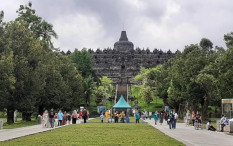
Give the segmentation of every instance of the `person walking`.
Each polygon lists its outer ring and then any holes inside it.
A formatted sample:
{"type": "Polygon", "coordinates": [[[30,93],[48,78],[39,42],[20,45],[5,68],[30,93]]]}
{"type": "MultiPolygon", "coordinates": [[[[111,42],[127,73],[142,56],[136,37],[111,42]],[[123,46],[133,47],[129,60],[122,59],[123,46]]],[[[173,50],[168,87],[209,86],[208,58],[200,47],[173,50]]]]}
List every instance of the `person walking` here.
{"type": "Polygon", "coordinates": [[[67,121],[67,114],[65,110],[64,113],[62,120],[62,125],[66,125],[67,121]]]}
{"type": "Polygon", "coordinates": [[[71,117],[70,113],[67,113],[67,118],[68,124],[72,124],[70,123],[71,121],[71,117]]]}
{"type": "Polygon", "coordinates": [[[178,119],[178,115],[174,110],[174,116],[173,129],[176,129],[176,123],[178,119]]]}
{"type": "Polygon", "coordinates": [[[48,128],[48,122],[49,124],[48,119],[49,118],[48,115],[49,117],[48,112],[46,109],[42,116],[42,120],[43,118],[42,123],[42,127],[46,128],[44,127],[48,128]]]}
{"type": "Polygon", "coordinates": [[[100,116],[101,122],[102,123],[103,123],[104,117],[103,113],[102,112],[100,116]]]}
{"type": "Polygon", "coordinates": [[[192,111],[192,119],[193,127],[195,122],[196,118],[196,115],[194,111],[192,111]]]}
{"type": "Polygon", "coordinates": [[[87,116],[87,112],[85,108],[82,112],[82,118],[84,119],[84,123],[86,123],[87,116]]]}
{"type": "Polygon", "coordinates": [[[136,111],[135,116],[136,119],[136,123],[139,123],[140,116],[138,112],[139,111],[136,111]]]}
{"type": "Polygon", "coordinates": [[[56,128],[58,125],[58,113],[55,113],[54,118],[54,122],[55,120],[54,125],[56,128]]]}
{"type": "Polygon", "coordinates": [[[169,115],[168,121],[169,123],[169,128],[172,129],[173,128],[174,116],[173,112],[171,111],[169,115]]]}
{"type": "Polygon", "coordinates": [[[154,116],[155,124],[157,127],[158,116],[158,112],[156,111],[153,116],[154,116]]]}
{"type": "Polygon", "coordinates": [[[76,124],[76,123],[78,116],[77,111],[75,109],[72,114],[72,124],[76,124]]]}
{"type": "Polygon", "coordinates": [[[63,112],[62,114],[61,110],[59,110],[58,117],[58,126],[62,126],[63,112]]]}
{"type": "Polygon", "coordinates": [[[54,119],[55,113],[53,109],[51,109],[49,113],[49,120],[51,128],[54,128],[54,119]]]}
{"type": "Polygon", "coordinates": [[[164,115],[163,111],[160,112],[160,117],[159,122],[161,126],[163,122],[164,115]]]}
{"type": "Polygon", "coordinates": [[[151,121],[152,114],[151,110],[149,113],[149,118],[151,121]]]}

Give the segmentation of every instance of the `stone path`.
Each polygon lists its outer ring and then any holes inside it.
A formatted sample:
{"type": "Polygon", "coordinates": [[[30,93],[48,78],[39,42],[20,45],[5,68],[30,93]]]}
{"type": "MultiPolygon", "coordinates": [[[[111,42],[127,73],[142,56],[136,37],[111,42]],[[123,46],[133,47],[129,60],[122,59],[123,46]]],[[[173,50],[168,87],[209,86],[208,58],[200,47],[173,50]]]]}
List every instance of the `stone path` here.
{"type": "Polygon", "coordinates": [[[184,123],[177,123],[176,129],[174,129],[170,130],[168,125],[164,121],[163,125],[161,125],[155,126],[154,121],[155,120],[144,120],[154,127],[167,135],[185,144],[185,145],[194,146],[211,146],[215,145],[231,146],[233,145],[233,136],[229,135],[228,135],[225,133],[209,131],[202,129],[204,130],[194,130],[194,127],[192,126],[186,127],[184,123]]]}
{"type": "MultiPolygon", "coordinates": [[[[58,128],[64,127],[64,126],[52,128],[44,128],[40,125],[35,125],[33,126],[29,126],[20,128],[10,129],[4,129],[0,130],[0,142],[3,141],[5,141],[17,138],[22,137],[29,135],[30,135],[43,132],[52,130],[58,128]]],[[[82,120],[78,120],[77,123],[78,124],[82,123],[80,121],[82,120]]],[[[93,118],[89,118],[90,121],[93,118]]],[[[67,126],[69,125],[64,125],[67,126]]]]}

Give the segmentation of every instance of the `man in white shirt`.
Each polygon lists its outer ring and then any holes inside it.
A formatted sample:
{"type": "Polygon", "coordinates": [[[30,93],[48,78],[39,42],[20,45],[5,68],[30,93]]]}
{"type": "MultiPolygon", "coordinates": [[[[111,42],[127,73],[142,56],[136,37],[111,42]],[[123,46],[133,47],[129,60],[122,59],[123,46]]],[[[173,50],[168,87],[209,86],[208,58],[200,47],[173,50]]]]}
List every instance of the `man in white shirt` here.
{"type": "Polygon", "coordinates": [[[176,124],[178,117],[178,115],[175,111],[174,113],[174,127],[172,128],[176,129],[176,124]]]}

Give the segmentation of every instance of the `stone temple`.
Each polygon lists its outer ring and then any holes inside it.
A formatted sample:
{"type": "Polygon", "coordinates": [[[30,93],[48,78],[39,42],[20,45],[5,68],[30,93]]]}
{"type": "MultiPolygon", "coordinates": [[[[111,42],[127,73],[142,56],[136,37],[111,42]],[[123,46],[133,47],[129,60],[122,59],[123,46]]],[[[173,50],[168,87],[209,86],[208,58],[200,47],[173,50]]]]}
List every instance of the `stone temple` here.
{"type": "Polygon", "coordinates": [[[171,58],[175,56],[175,54],[170,51],[164,52],[161,50],[154,49],[152,52],[148,49],[144,50],[139,48],[134,49],[134,44],[128,40],[127,36],[126,31],[122,31],[121,34],[119,41],[116,42],[113,49],[109,48],[102,50],[98,49],[95,51],[89,50],[89,52],[93,55],[94,63],[94,68],[98,74],[102,76],[106,76],[112,79],[113,80],[113,84],[116,86],[116,90],[115,103],[117,102],[121,95],[123,95],[127,102],[130,100],[129,94],[129,86],[133,84],[132,78],[133,79],[139,72],[140,74],[140,69],[141,67],[150,68],[154,67],[158,65],[162,64],[167,61],[171,58]]]}

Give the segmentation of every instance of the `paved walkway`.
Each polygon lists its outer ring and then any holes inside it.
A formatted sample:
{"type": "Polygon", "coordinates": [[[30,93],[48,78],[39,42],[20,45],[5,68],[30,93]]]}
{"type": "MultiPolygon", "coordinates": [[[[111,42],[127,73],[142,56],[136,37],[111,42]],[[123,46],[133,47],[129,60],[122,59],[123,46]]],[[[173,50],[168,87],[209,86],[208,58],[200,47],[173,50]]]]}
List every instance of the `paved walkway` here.
{"type": "Polygon", "coordinates": [[[186,127],[184,123],[177,123],[176,129],[174,129],[170,130],[168,125],[164,121],[163,125],[161,125],[155,126],[154,121],[155,120],[144,120],[154,127],[167,135],[185,144],[185,145],[194,146],[211,146],[215,145],[232,146],[233,144],[233,136],[228,135],[224,133],[218,132],[209,131],[202,129],[204,130],[194,130],[194,127],[192,126],[186,127]]]}
{"type": "MultiPolygon", "coordinates": [[[[22,137],[29,135],[30,135],[43,132],[52,130],[58,128],[64,127],[64,126],[52,128],[44,128],[40,125],[36,125],[32,126],[29,126],[20,128],[10,129],[4,129],[0,130],[0,141],[5,141],[17,138],[22,137]]],[[[78,124],[82,123],[80,121],[82,120],[78,120],[77,123],[78,124]]],[[[94,118],[89,118],[89,120],[93,119],[94,118]]],[[[69,125],[64,125],[67,126],[69,125]]]]}

